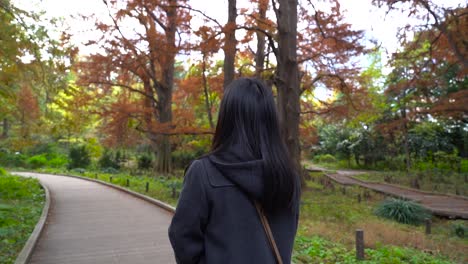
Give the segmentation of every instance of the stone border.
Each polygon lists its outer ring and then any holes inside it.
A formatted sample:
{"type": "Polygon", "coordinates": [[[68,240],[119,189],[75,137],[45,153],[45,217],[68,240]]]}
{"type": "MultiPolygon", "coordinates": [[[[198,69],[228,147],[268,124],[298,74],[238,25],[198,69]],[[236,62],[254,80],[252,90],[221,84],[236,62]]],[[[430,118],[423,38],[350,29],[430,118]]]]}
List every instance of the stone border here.
{"type": "Polygon", "coordinates": [[[45,193],[45,203],[40,217],[34,229],[26,243],[16,259],[14,263],[17,264],[26,264],[29,260],[38,241],[40,236],[43,232],[48,215],[49,212],[51,199],[49,190],[46,185],[39,181],[40,185],[44,189],[45,193]]]}
{"type": "Polygon", "coordinates": [[[175,213],[175,207],[163,202],[153,198],[136,192],[120,186],[109,183],[104,181],[86,177],[72,175],[58,174],[44,173],[36,172],[39,174],[43,174],[55,176],[59,176],[70,177],[89,181],[98,183],[115,189],[124,192],[141,199],[153,204],[171,213],[175,213]]]}

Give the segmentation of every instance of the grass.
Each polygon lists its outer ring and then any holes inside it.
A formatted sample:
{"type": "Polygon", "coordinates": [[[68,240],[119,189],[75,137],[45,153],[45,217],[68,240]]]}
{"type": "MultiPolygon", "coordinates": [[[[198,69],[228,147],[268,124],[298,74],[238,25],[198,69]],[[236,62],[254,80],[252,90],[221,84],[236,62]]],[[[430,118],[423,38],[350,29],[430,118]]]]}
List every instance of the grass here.
{"type": "MultiPolygon", "coordinates": [[[[378,217],[374,213],[376,207],[385,197],[380,194],[368,191],[358,187],[346,187],[344,194],[341,185],[326,184],[327,188],[323,187],[319,182],[326,178],[319,173],[311,173],[311,180],[307,182],[307,187],[303,194],[302,201],[299,234],[308,237],[319,236],[335,243],[342,244],[350,250],[354,247],[354,233],[356,229],[363,229],[365,233],[365,247],[375,249],[382,245],[388,245],[411,248],[427,252],[434,255],[440,255],[450,256],[451,260],[460,263],[468,262],[468,239],[456,237],[453,233],[453,222],[443,219],[433,218],[432,235],[425,235],[423,226],[412,226],[398,223],[378,217]],[[363,198],[361,203],[356,202],[358,194],[363,198]],[[366,191],[369,195],[368,199],[364,199],[366,191]]],[[[463,221],[463,225],[467,225],[467,221],[463,221]]]]}
{"type": "Polygon", "coordinates": [[[0,263],[8,264],[13,263],[29,237],[35,226],[41,214],[45,198],[44,190],[40,187],[39,182],[35,179],[21,177],[4,174],[0,174],[0,263]]]}
{"type": "MultiPolygon", "coordinates": [[[[378,203],[386,198],[380,194],[369,192],[370,196],[365,199],[364,190],[358,187],[345,187],[344,192],[342,187],[328,183],[323,188],[324,177],[321,172],[312,173],[303,194],[301,208],[300,226],[298,232],[298,238],[295,245],[294,260],[298,263],[354,263],[354,233],[356,229],[363,229],[365,233],[366,254],[368,261],[362,263],[466,263],[468,259],[465,252],[468,252],[468,240],[464,238],[459,238],[453,234],[453,226],[450,221],[439,219],[433,219],[432,235],[428,236],[424,234],[424,226],[410,226],[377,217],[374,213],[375,208],[378,203]],[[364,198],[361,203],[356,202],[358,193],[364,198]],[[317,255],[310,256],[312,250],[318,251],[317,255]],[[336,259],[329,257],[330,253],[336,255],[336,259]],[[443,256],[451,256],[449,260],[443,256]]],[[[93,178],[109,182],[111,176],[113,183],[160,200],[176,207],[177,201],[177,195],[182,186],[182,171],[177,172],[178,177],[131,176],[123,173],[115,174],[109,174],[83,171],[67,172],[62,173],[93,178]],[[144,190],[149,181],[149,191],[144,190]],[[128,178],[130,186],[126,186],[128,178]],[[173,188],[176,192],[174,197],[173,188]]],[[[55,169],[48,169],[44,172],[61,173],[55,169]]],[[[466,220],[460,224],[465,225],[466,220]]]]}
{"type": "Polygon", "coordinates": [[[293,261],[298,264],[307,263],[345,263],[350,264],[354,263],[377,264],[401,264],[405,263],[414,264],[419,264],[423,263],[430,264],[448,264],[453,263],[446,258],[439,256],[434,257],[430,255],[414,249],[391,246],[384,246],[380,245],[375,248],[369,248],[365,249],[365,255],[366,259],[363,261],[356,260],[355,254],[356,254],[354,250],[350,250],[341,244],[335,243],[318,236],[307,237],[297,236],[296,238],[295,249],[293,256],[293,261]]]}

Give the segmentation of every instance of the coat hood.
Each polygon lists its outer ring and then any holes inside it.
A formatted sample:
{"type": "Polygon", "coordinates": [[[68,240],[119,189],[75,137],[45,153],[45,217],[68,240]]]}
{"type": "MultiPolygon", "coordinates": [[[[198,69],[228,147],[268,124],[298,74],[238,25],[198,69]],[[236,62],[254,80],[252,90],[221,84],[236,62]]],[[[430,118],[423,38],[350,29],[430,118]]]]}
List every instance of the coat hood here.
{"type": "Polygon", "coordinates": [[[247,158],[242,150],[238,146],[234,146],[232,149],[218,153],[209,155],[208,158],[214,166],[224,177],[237,186],[250,197],[259,200],[263,197],[263,160],[259,159],[251,159],[247,158]]]}

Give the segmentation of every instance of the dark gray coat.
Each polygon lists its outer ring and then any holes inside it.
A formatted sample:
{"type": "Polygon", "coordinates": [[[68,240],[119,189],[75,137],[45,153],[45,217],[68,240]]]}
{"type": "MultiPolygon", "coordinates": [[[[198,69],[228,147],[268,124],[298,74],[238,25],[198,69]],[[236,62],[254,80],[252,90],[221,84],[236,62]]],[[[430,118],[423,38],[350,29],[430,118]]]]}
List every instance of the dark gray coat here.
{"type": "MultiPolygon", "coordinates": [[[[169,237],[176,256],[177,263],[187,264],[195,263],[218,264],[241,264],[256,263],[264,264],[276,262],[257,212],[249,197],[257,199],[263,194],[262,169],[262,160],[257,160],[242,162],[226,162],[212,155],[195,161],[191,164],[186,173],[183,187],[177,208],[169,229],[169,237]]],[[[266,214],[284,263],[290,263],[293,244],[298,222],[298,209],[294,210],[285,210],[274,214],[266,214]]]]}

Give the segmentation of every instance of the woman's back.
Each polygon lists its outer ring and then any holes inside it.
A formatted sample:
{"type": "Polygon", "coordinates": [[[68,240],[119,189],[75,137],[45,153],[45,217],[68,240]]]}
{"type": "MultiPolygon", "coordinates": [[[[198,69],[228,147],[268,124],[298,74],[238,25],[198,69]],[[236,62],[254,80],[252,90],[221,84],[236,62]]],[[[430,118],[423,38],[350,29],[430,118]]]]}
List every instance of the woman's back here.
{"type": "Polygon", "coordinates": [[[284,263],[290,263],[292,248],[297,228],[298,214],[298,201],[299,189],[297,175],[290,165],[285,148],[281,141],[275,113],[267,113],[275,108],[272,94],[258,80],[242,79],[229,90],[223,99],[213,145],[213,151],[208,155],[192,163],[187,170],[183,188],[176,212],[169,230],[169,235],[178,263],[275,263],[275,257],[253,202],[259,201],[265,212],[275,240],[284,263]],[[247,94],[250,93],[250,102],[242,102],[247,94]],[[253,86],[239,93],[241,86],[253,86]],[[259,104],[261,109],[254,109],[251,103],[259,104]],[[261,112],[253,114],[249,117],[252,111],[261,112]]]}

